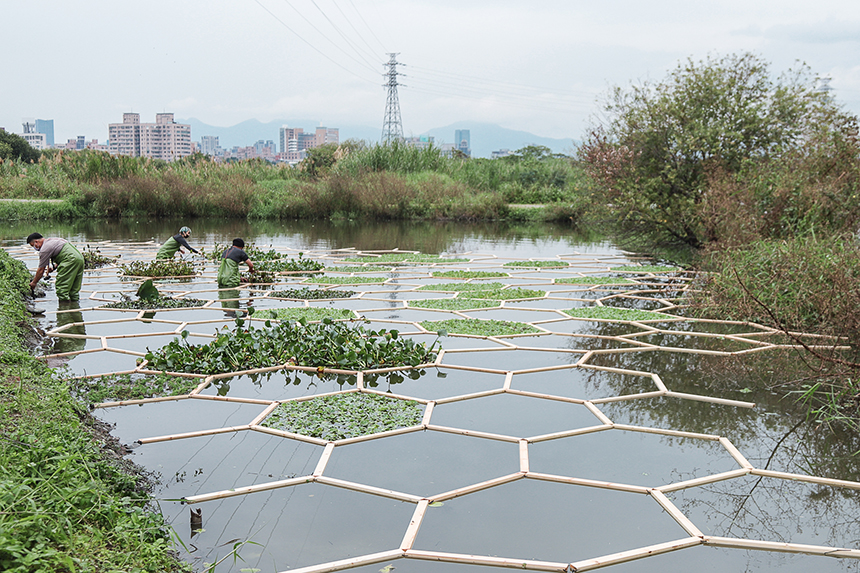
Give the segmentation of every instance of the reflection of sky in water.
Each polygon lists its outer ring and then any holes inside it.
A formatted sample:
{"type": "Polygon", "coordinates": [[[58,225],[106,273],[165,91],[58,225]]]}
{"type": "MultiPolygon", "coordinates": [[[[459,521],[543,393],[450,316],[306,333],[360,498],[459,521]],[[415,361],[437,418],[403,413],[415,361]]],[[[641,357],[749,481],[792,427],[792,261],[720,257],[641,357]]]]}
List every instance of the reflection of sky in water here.
{"type": "MultiPolygon", "coordinates": [[[[802,408],[782,389],[749,391],[740,372],[694,354],[652,351],[620,352],[633,344],[610,338],[644,331],[640,326],[565,319],[556,311],[582,307],[598,297],[609,307],[661,309],[687,281],[628,274],[645,285],[617,286],[550,285],[547,279],[599,274],[621,276],[605,269],[628,262],[611,244],[578,244],[568,230],[549,226],[539,239],[508,228],[438,224],[365,225],[296,222],[194,222],[193,246],[207,246],[236,237],[295,256],[299,250],[332,264],[324,248],[415,249],[428,253],[473,251],[471,262],[406,267],[380,275],[398,280],[396,285],[344,285],[337,289],[358,291],[355,298],[308,302],[310,306],[368,311],[369,327],[419,333],[414,325],[388,322],[457,319],[456,313],[403,308],[402,301],[448,297],[452,295],[414,290],[417,286],[455,281],[430,275],[443,270],[501,270],[514,276],[487,280],[553,292],[553,298],[508,302],[501,308],[463,313],[476,318],[531,322],[558,334],[504,339],[523,349],[446,353],[441,367],[428,368],[416,377],[366,377],[366,388],[431,401],[505,389],[506,372],[551,367],[555,370],[512,374],[510,390],[590,401],[658,390],[651,371],[672,391],[758,403],[756,411],[669,396],[600,403],[597,408],[614,423],[719,435],[728,438],[755,467],[844,479],[860,477],[857,436],[840,436],[802,424],[802,408]],[[509,269],[505,262],[561,255],[572,265],[564,270],[509,269]],[[624,370],[619,372],[572,367],[589,350],[609,353],[590,356],[586,364],[624,370]],[[583,352],[540,352],[529,347],[583,352]]],[[[653,487],[740,467],[718,442],[612,429],[527,444],[442,432],[440,427],[525,438],[601,425],[601,421],[585,405],[507,393],[435,404],[427,430],[334,447],[322,476],[424,497],[519,473],[525,454],[529,472],[653,487]]],[[[416,504],[322,484],[307,484],[200,503],[205,531],[190,539],[189,508],[172,499],[312,474],[323,456],[324,447],[245,430],[140,445],[130,458],[163,478],[156,492],[164,513],[183,541],[199,549],[184,556],[201,566],[227,554],[230,539],[257,541],[240,549],[245,566],[278,571],[399,548],[416,504]]],[[[568,563],[687,536],[650,495],[523,479],[451,499],[427,510],[414,545],[416,549],[568,563]]],[[[749,476],[676,492],[669,495],[705,534],[853,547],[859,540],[853,491],[749,476]]],[[[212,385],[198,398],[96,410],[96,417],[116,425],[112,433],[128,445],[141,438],[246,425],[266,407],[222,399],[285,400],[356,388],[356,378],[276,372],[256,377],[244,375],[212,385]]],[[[92,291],[112,301],[134,293],[140,281],[122,281],[111,268],[86,273],[80,312],[57,316],[53,289],[36,303],[47,309],[43,329],[65,322],[88,322],[67,332],[108,338],[110,348],[143,352],[171,341],[176,327],[188,321],[187,331],[208,335],[233,322],[220,307],[214,263],[208,262],[201,277],[190,281],[156,281],[161,291],[217,301],[214,308],[159,311],[152,321],[136,320],[137,313],[89,309],[104,302],[87,298],[92,291]]],[[[707,547],[694,547],[609,568],[613,571],[858,571],[858,561],[707,547]]],[[[40,233],[79,241],[135,237],[154,240],[149,244],[99,244],[102,254],[122,253],[122,261],[151,259],[158,243],[184,223],[131,224],[127,221],[86,226],[41,225],[40,233]]],[[[748,335],[752,340],[777,341],[747,326],[687,321],[648,324],[667,331],[633,338],[653,345],[725,351],[750,347],[742,342],[687,334],[748,335]]],[[[70,357],[67,371],[73,375],[132,370],[136,356],[99,350],[70,357]]],[[[390,563],[402,573],[460,572],[466,565],[396,558],[353,570],[376,573],[390,563]]],[[[34,269],[36,253],[20,246],[30,223],[0,230],[0,243],[34,269]]],[[[304,302],[260,298],[269,291],[240,289],[241,307],[273,308],[303,306],[304,302]]],[[[502,348],[495,341],[445,336],[440,343],[449,350],[502,348]]],[[[56,337],[54,343],[68,351],[101,349],[101,340],[56,337]]],[[[283,278],[276,288],[305,288],[302,277],[283,278]]],[[[770,355],[748,358],[759,370],[770,355]]],[[[434,335],[414,334],[415,340],[432,343],[434,335]]],[[[187,342],[206,343],[210,338],[190,336],[187,342]]],[[[216,570],[232,570],[231,559],[216,570]]]]}

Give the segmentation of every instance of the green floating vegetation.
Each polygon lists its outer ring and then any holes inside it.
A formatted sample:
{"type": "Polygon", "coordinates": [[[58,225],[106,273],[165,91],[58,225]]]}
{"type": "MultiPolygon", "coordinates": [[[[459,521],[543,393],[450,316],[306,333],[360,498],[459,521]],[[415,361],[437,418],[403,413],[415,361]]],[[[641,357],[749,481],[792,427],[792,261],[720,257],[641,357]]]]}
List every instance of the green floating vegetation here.
{"type": "Polygon", "coordinates": [[[98,247],[92,247],[88,246],[80,251],[84,259],[85,269],[93,269],[102,267],[108,265],[113,264],[117,261],[117,257],[109,257],[101,254],[98,247]]]}
{"type": "Polygon", "coordinates": [[[270,284],[278,281],[279,277],[275,271],[261,269],[255,264],[254,272],[244,271],[240,273],[240,280],[242,283],[253,284],[270,284]]]}
{"type": "Polygon", "coordinates": [[[134,374],[114,374],[95,378],[81,379],[72,381],[72,389],[76,396],[89,404],[141,399],[168,396],[176,396],[188,394],[200,384],[203,379],[182,377],[163,374],[150,375],[134,374]]]}
{"type": "MultiPolygon", "coordinates": [[[[187,343],[187,331],[183,331],[181,337],[154,351],[147,349],[146,359],[153,370],[207,374],[226,373],[287,364],[325,369],[363,370],[387,367],[413,367],[434,361],[438,350],[438,339],[429,346],[423,342],[419,343],[409,338],[401,338],[398,331],[382,329],[374,331],[355,325],[324,318],[321,323],[309,323],[303,319],[272,324],[267,320],[264,328],[256,328],[252,325],[245,326],[246,321],[238,317],[235,331],[223,330],[218,333],[216,339],[206,344],[196,345],[187,343]]],[[[253,316],[253,308],[247,311],[253,316]]]]}
{"type": "Polygon", "coordinates": [[[160,296],[156,298],[143,298],[136,300],[127,300],[114,302],[106,304],[103,308],[144,310],[151,310],[196,307],[205,305],[208,301],[200,299],[163,297],[160,296]]]}
{"type": "Polygon", "coordinates": [[[326,268],[322,269],[326,272],[349,273],[369,273],[390,272],[394,270],[394,267],[370,266],[343,265],[343,266],[324,267],[326,268]]]}
{"type": "Polygon", "coordinates": [[[328,290],[303,288],[301,289],[292,289],[280,290],[271,292],[270,296],[281,298],[307,300],[334,299],[348,298],[355,295],[356,291],[342,290],[328,290]]]}
{"type": "Polygon", "coordinates": [[[575,284],[592,285],[615,284],[636,284],[636,282],[626,278],[618,277],[574,277],[572,278],[563,278],[554,280],[554,284],[575,284]]]}
{"type": "Polygon", "coordinates": [[[636,321],[665,319],[666,315],[648,311],[613,307],[598,307],[584,307],[566,310],[562,311],[570,316],[576,318],[607,320],[636,321]]]}
{"type": "Polygon", "coordinates": [[[435,278],[470,279],[485,278],[492,278],[509,277],[508,273],[493,271],[469,271],[451,270],[453,271],[433,272],[432,275],[435,278]]]}
{"type": "Polygon", "coordinates": [[[562,261],[512,261],[503,264],[503,267],[516,268],[560,268],[569,267],[569,263],[562,261]]]}
{"type": "Polygon", "coordinates": [[[390,398],[374,394],[358,393],[352,392],[307,400],[282,403],[263,422],[264,426],[326,440],[336,440],[383,432],[418,425],[422,418],[422,410],[417,402],[390,398]]]}
{"type": "Polygon", "coordinates": [[[120,266],[121,273],[126,276],[155,277],[164,277],[187,276],[196,275],[196,271],[193,263],[189,261],[166,259],[157,259],[151,262],[139,261],[134,261],[120,266]]]}
{"type": "Polygon", "coordinates": [[[620,272],[629,273],[633,272],[638,273],[649,273],[672,272],[678,272],[684,270],[677,267],[656,265],[640,265],[634,266],[629,266],[613,267],[609,269],[614,272],[620,272]]]}
{"type": "Polygon", "coordinates": [[[465,319],[450,319],[441,321],[425,321],[420,323],[422,327],[433,332],[482,336],[500,336],[541,332],[538,328],[526,323],[510,321],[465,319]]]}
{"type": "Polygon", "coordinates": [[[502,289],[505,285],[499,282],[479,283],[447,283],[424,285],[418,288],[419,291],[444,292],[469,292],[483,290],[497,290],[502,289]]]}
{"type": "MultiPolygon", "coordinates": [[[[273,249],[267,251],[257,248],[253,245],[248,245],[243,249],[253,263],[256,270],[262,272],[276,273],[283,272],[311,272],[318,271],[324,268],[324,264],[315,260],[303,258],[304,253],[299,252],[296,257],[290,257],[273,249]]],[[[215,262],[220,262],[224,252],[231,246],[216,243],[211,253],[201,250],[201,254],[206,258],[215,262]]]]}
{"type": "Polygon", "coordinates": [[[466,310],[482,308],[489,308],[499,306],[500,300],[482,300],[471,298],[455,298],[453,299],[434,299],[410,301],[409,307],[445,310],[466,310]]]}
{"type": "Polygon", "coordinates": [[[304,319],[307,321],[320,321],[326,318],[335,320],[342,319],[355,319],[357,318],[353,311],[346,309],[313,307],[307,308],[281,308],[260,310],[255,313],[255,318],[263,318],[281,320],[295,320],[304,319]]]}
{"type": "Polygon", "coordinates": [[[513,300],[533,298],[542,298],[546,296],[546,291],[521,288],[517,288],[490,290],[480,290],[468,293],[470,297],[475,298],[502,300],[513,300]]]}
{"type": "Polygon", "coordinates": [[[340,277],[316,276],[305,280],[304,283],[333,285],[354,284],[379,284],[389,280],[385,277],[350,276],[340,277]]]}
{"type": "Polygon", "coordinates": [[[426,264],[439,263],[466,262],[470,259],[460,258],[448,258],[437,255],[433,255],[417,253],[387,253],[379,255],[350,257],[343,260],[356,263],[394,263],[407,264],[411,263],[426,264]]]}

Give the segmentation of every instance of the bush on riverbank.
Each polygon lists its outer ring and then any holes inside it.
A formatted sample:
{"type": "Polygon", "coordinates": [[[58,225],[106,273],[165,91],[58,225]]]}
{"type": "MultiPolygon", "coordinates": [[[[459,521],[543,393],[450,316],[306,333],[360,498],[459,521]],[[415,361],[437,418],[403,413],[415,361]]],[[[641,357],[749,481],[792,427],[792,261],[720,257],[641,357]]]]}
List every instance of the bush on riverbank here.
{"type": "Polygon", "coordinates": [[[153,572],[188,571],[187,567],[172,558],[169,533],[161,515],[150,510],[143,478],[130,472],[111,442],[100,442],[93,435],[97,431],[105,432],[72,400],[66,383],[53,377],[50,369],[30,355],[23,346],[20,326],[26,319],[21,299],[22,294],[29,291],[29,274],[25,266],[0,249],[0,570],[12,573],[86,571],[148,571],[153,572]]]}

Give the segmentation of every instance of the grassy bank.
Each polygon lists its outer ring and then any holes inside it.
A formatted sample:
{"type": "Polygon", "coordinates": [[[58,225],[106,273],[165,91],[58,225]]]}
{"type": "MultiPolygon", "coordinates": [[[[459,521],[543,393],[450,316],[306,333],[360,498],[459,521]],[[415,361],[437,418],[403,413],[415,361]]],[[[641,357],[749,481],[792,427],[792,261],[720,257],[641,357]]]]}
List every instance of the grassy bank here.
{"type": "Polygon", "coordinates": [[[99,438],[110,437],[71,397],[66,382],[54,377],[51,369],[32,357],[25,346],[22,327],[27,321],[20,294],[28,290],[29,273],[22,264],[0,250],[0,570],[14,573],[92,571],[155,572],[188,571],[187,567],[172,558],[169,533],[161,516],[149,507],[145,480],[123,461],[116,446],[99,438]]]}
{"type": "Polygon", "coordinates": [[[269,164],[262,161],[215,163],[200,155],[171,163],[142,158],[114,157],[102,152],[45,152],[39,162],[0,161],[0,199],[54,199],[62,202],[0,205],[0,212],[8,219],[34,219],[74,216],[99,217],[162,216],[270,219],[309,219],[332,218],[397,219],[578,221],[587,208],[588,183],[583,171],[571,158],[552,155],[546,148],[524,148],[519,155],[493,160],[444,157],[438,149],[420,149],[399,145],[353,145],[317,147],[307,161],[296,167],[269,164]],[[510,208],[509,204],[540,204],[546,207],[526,210],[510,208]]]}

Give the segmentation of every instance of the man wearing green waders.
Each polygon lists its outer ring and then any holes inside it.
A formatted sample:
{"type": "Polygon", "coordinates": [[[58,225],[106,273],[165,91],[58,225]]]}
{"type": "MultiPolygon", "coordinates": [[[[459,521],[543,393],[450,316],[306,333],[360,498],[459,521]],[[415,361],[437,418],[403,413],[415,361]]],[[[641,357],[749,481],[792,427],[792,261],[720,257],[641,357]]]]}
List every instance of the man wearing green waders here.
{"type": "Polygon", "coordinates": [[[218,272],[217,281],[220,288],[235,288],[241,283],[241,279],[238,265],[243,262],[246,263],[250,272],[254,272],[253,264],[243,249],[245,245],[243,239],[237,238],[232,241],[232,246],[225,250],[222,256],[222,261],[218,272]]]}
{"type": "Polygon", "coordinates": [[[173,257],[177,251],[184,254],[181,247],[185,247],[191,252],[196,254],[200,252],[190,246],[186,239],[191,235],[191,230],[188,226],[183,226],[178,233],[167,240],[160,248],[156,256],[156,259],[169,259],[173,257]]]}
{"type": "Polygon", "coordinates": [[[27,241],[39,254],[40,258],[38,269],[34,278],[30,283],[31,289],[35,288],[51,262],[56,270],[55,289],[59,301],[78,301],[82,283],[83,273],[85,263],[82,254],[70,243],[66,240],[61,238],[44,238],[40,233],[33,233],[28,236],[27,241]]]}

